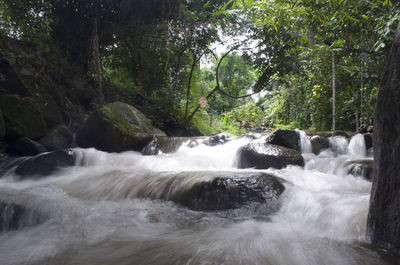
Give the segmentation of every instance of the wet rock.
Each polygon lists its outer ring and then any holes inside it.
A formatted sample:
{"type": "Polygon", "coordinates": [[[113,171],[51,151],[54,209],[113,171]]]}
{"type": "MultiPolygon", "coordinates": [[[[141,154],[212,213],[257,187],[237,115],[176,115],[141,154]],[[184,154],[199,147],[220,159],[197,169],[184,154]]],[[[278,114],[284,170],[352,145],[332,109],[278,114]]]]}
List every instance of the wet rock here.
{"type": "Polygon", "coordinates": [[[233,137],[233,135],[226,133],[222,133],[217,135],[209,137],[209,139],[203,143],[209,146],[214,146],[218,145],[223,144],[232,139],[233,137]]]}
{"type": "Polygon", "coordinates": [[[27,137],[33,139],[37,139],[44,136],[46,134],[47,128],[43,115],[37,102],[31,98],[27,97],[21,97],[17,95],[0,95],[0,108],[2,112],[4,119],[6,128],[6,132],[7,136],[15,138],[22,137],[27,137]]]}
{"type": "Polygon", "coordinates": [[[141,152],[145,155],[157,155],[161,152],[164,153],[172,153],[177,151],[185,142],[190,141],[188,144],[189,147],[194,147],[198,145],[198,144],[197,140],[200,138],[177,137],[164,137],[160,136],[158,137],[154,137],[152,141],[143,148],[141,152]]]}
{"type": "Polygon", "coordinates": [[[329,147],[329,140],[323,136],[315,135],[316,136],[312,136],[310,140],[312,148],[312,152],[317,155],[324,149],[330,148],[329,147]]]}
{"type": "Polygon", "coordinates": [[[14,155],[23,156],[33,156],[47,151],[46,148],[41,145],[41,144],[26,137],[21,137],[23,138],[20,138],[12,144],[11,148],[9,150],[10,153],[14,155]]]}
{"type": "Polygon", "coordinates": [[[277,145],[293,149],[299,152],[301,151],[300,148],[301,148],[299,143],[300,137],[298,132],[290,130],[285,130],[279,129],[266,138],[266,143],[271,144],[277,145]]]}
{"type": "Polygon", "coordinates": [[[364,137],[365,145],[367,150],[368,150],[373,147],[373,134],[369,133],[363,135],[364,137]]]}
{"type": "Polygon", "coordinates": [[[49,134],[39,140],[39,144],[40,142],[46,149],[51,151],[60,149],[64,149],[68,148],[73,147],[73,133],[67,127],[63,126],[59,126],[55,128],[49,133],[49,134]]]}
{"type": "Polygon", "coordinates": [[[80,131],[77,136],[78,145],[85,148],[90,147],[94,147],[100,150],[110,152],[120,152],[130,150],[135,150],[140,151],[147,144],[151,141],[154,136],[166,136],[166,134],[160,130],[152,126],[150,122],[142,113],[132,106],[121,102],[115,102],[106,105],[91,114],[80,131]]]}
{"type": "Polygon", "coordinates": [[[64,150],[59,150],[51,152],[43,153],[37,156],[31,157],[21,162],[15,169],[15,173],[22,179],[35,179],[53,174],[59,169],[65,167],[73,166],[75,163],[75,156],[74,152],[70,149],[64,150]]]}
{"type": "Polygon", "coordinates": [[[31,210],[29,210],[22,206],[16,204],[0,202],[0,232],[5,232],[18,229],[29,226],[36,225],[42,223],[47,219],[44,215],[31,210]]]}
{"type": "Polygon", "coordinates": [[[300,153],[293,149],[281,146],[271,144],[257,143],[249,143],[239,149],[237,154],[238,168],[252,168],[261,169],[274,168],[279,169],[285,167],[289,165],[293,165],[304,166],[304,160],[300,153]]]}
{"type": "Polygon", "coordinates": [[[348,132],[342,131],[333,131],[331,135],[331,137],[340,136],[347,138],[349,138],[352,136],[347,133],[348,132]]]}
{"type": "Polygon", "coordinates": [[[187,190],[180,194],[175,195],[172,200],[181,204],[193,210],[204,211],[214,211],[240,208],[252,204],[256,204],[263,208],[263,213],[268,214],[279,210],[279,197],[285,189],[283,185],[276,177],[263,173],[218,173],[214,179],[210,181],[206,181],[197,183],[187,190]]]}
{"type": "Polygon", "coordinates": [[[373,176],[373,160],[358,160],[356,161],[351,161],[347,163],[346,162],[345,168],[347,168],[347,174],[350,174],[354,176],[358,176],[361,177],[366,180],[372,182],[373,176]]]}

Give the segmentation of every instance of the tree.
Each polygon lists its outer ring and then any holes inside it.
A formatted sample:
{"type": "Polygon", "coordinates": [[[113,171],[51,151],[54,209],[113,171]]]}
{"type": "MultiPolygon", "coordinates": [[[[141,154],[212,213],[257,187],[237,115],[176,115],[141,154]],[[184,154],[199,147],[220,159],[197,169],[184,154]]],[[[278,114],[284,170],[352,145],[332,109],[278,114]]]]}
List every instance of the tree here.
{"type": "Polygon", "coordinates": [[[400,164],[397,162],[400,158],[400,132],[399,128],[400,116],[399,110],[400,106],[399,100],[400,96],[400,63],[400,23],[399,23],[396,36],[392,48],[381,85],[376,106],[374,130],[374,172],[367,226],[367,235],[371,238],[372,242],[386,248],[400,248],[400,197],[398,196],[400,192],[400,164]]]}

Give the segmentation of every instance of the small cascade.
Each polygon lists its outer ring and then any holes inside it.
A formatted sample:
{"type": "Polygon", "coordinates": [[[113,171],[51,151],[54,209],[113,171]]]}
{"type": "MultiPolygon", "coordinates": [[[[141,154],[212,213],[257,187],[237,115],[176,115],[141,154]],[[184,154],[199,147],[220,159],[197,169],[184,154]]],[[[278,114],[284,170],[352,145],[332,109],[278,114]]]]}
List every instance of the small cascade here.
{"type": "Polygon", "coordinates": [[[348,141],[345,137],[341,136],[333,136],[328,138],[331,150],[337,155],[339,155],[346,154],[347,152],[348,141]]]}
{"type": "Polygon", "coordinates": [[[356,135],[352,137],[348,146],[347,151],[349,155],[357,157],[363,157],[367,156],[366,144],[365,143],[364,136],[361,134],[356,134],[356,135]]]}
{"type": "Polygon", "coordinates": [[[299,134],[301,150],[301,153],[312,153],[312,148],[310,139],[307,136],[305,132],[297,129],[296,130],[299,134]]]}

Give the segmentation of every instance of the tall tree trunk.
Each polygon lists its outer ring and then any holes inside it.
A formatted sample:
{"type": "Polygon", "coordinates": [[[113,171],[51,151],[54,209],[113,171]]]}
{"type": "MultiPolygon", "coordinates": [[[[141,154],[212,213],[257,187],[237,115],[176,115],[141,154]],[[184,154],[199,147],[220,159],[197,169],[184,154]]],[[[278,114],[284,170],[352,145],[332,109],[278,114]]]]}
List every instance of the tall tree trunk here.
{"type": "Polygon", "coordinates": [[[198,60],[197,60],[196,56],[193,56],[190,73],[189,76],[187,87],[186,96],[185,114],[185,122],[187,123],[189,122],[188,117],[189,108],[190,96],[190,92],[192,79],[194,71],[196,65],[198,60]]]}
{"type": "Polygon", "coordinates": [[[394,43],[392,47],[377,99],[374,124],[374,161],[373,182],[370,201],[370,205],[367,226],[367,234],[375,244],[385,247],[389,247],[400,248],[400,145],[400,51],[400,23],[399,23],[394,43]]]}
{"type": "Polygon", "coordinates": [[[101,74],[100,54],[99,47],[98,24],[97,15],[98,17],[98,3],[99,2],[95,1],[95,13],[93,17],[92,32],[90,44],[90,59],[88,64],[89,66],[89,73],[91,74],[95,74],[96,76],[96,84],[98,92],[98,99],[100,104],[104,104],[104,97],[102,85],[101,74]]]}
{"type": "Polygon", "coordinates": [[[332,51],[332,99],[333,103],[332,110],[332,130],[335,131],[336,129],[336,68],[334,51],[332,51]]]}

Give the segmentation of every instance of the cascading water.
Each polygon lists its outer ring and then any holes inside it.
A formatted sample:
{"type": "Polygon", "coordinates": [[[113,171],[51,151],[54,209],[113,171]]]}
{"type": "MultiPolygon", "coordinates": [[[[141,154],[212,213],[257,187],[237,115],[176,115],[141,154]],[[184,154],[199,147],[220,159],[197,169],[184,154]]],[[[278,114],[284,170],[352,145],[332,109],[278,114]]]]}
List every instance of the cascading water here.
{"type": "MultiPolygon", "coordinates": [[[[117,154],[101,152],[94,149],[75,149],[77,160],[75,167],[64,168],[51,176],[38,180],[15,181],[11,173],[0,181],[0,202],[19,205],[44,218],[38,222],[13,231],[0,232],[0,265],[21,264],[97,264],[127,265],[132,264],[257,264],[280,265],[316,265],[325,264],[360,265],[397,264],[368,245],[364,237],[371,184],[361,178],[348,175],[343,168],[348,161],[362,157],[367,159],[361,149],[360,136],[355,136],[348,146],[346,138],[334,137],[330,139],[331,147],[317,156],[311,153],[311,148],[302,146],[306,167],[289,166],[280,170],[239,170],[235,168],[236,150],[241,146],[251,141],[266,141],[263,137],[256,140],[245,138],[236,138],[224,144],[211,147],[203,144],[190,149],[185,143],[174,153],[148,157],[134,151],[117,154]],[[280,198],[280,210],[272,215],[264,216],[245,208],[223,211],[193,211],[165,199],[201,181],[209,181],[213,176],[206,172],[222,172],[265,172],[281,177],[286,188],[280,198]]],[[[300,131],[301,138],[306,136],[300,131]]]]}

